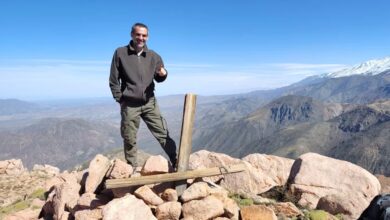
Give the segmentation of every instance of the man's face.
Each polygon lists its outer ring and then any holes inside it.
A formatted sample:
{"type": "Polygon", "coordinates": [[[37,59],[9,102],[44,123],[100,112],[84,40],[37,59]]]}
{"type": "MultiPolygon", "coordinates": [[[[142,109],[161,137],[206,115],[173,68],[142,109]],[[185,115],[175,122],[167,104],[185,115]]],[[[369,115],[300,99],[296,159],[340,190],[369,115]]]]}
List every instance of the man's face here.
{"type": "Polygon", "coordinates": [[[130,34],[134,43],[134,45],[137,49],[141,49],[143,48],[145,44],[148,39],[148,31],[147,29],[143,27],[140,27],[136,26],[134,32],[130,34]]]}

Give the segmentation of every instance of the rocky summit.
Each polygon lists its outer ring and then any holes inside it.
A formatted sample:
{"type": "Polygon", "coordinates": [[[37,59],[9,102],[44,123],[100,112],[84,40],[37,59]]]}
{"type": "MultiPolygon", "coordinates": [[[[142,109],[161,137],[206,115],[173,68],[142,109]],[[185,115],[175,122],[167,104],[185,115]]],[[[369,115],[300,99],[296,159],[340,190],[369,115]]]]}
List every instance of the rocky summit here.
{"type": "Polygon", "coordinates": [[[110,189],[104,188],[104,182],[108,179],[122,179],[136,176],[161,174],[169,172],[172,168],[161,170],[168,162],[161,156],[152,156],[145,162],[143,167],[132,167],[117,158],[111,160],[102,155],[96,155],[85,170],[60,173],[58,168],[47,165],[36,165],[31,172],[24,168],[21,160],[0,161],[1,200],[0,207],[0,219],[95,219],[114,220],[157,219],[161,220],[182,219],[189,220],[228,219],[233,220],[246,219],[317,219],[312,216],[322,216],[321,219],[357,219],[369,205],[373,198],[381,193],[381,185],[376,177],[364,169],[354,164],[313,153],[305,153],[295,160],[266,154],[251,154],[241,159],[231,157],[224,154],[204,150],[193,153],[190,157],[189,166],[192,170],[215,167],[221,167],[241,163],[245,164],[245,171],[209,177],[192,179],[187,179],[187,189],[179,196],[172,182],[110,189]]]}

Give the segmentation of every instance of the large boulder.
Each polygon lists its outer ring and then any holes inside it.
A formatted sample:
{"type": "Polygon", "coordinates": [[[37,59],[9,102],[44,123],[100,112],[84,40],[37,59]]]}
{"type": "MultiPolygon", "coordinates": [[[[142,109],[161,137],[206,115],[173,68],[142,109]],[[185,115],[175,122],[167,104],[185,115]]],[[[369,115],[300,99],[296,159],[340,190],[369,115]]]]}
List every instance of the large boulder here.
{"type": "Polygon", "coordinates": [[[108,203],[103,209],[103,220],[138,220],[142,219],[145,220],[157,220],[152,213],[151,209],[141,200],[132,195],[129,194],[121,198],[115,199],[108,203]]]}
{"type": "Polygon", "coordinates": [[[242,160],[246,161],[251,164],[260,175],[264,177],[263,184],[269,187],[269,189],[275,186],[282,186],[287,183],[291,168],[294,162],[294,160],[277,156],[255,153],[257,154],[251,154],[246,156],[242,160]]]}
{"type": "Polygon", "coordinates": [[[202,150],[191,154],[189,162],[189,169],[198,169],[214,167],[221,167],[242,163],[246,165],[246,170],[241,172],[222,175],[204,178],[203,180],[215,182],[219,181],[221,186],[233,193],[244,194],[252,193],[255,194],[259,194],[267,191],[271,188],[278,185],[284,185],[286,177],[285,170],[288,170],[288,160],[281,162],[283,160],[277,157],[278,161],[273,162],[273,165],[268,166],[259,164],[263,163],[257,160],[258,156],[254,155],[249,157],[244,160],[236,159],[224,154],[211,152],[204,150],[202,150]],[[266,169],[262,171],[262,167],[266,167],[266,169]],[[283,169],[283,172],[279,171],[283,169]],[[279,180],[276,178],[282,178],[279,180]]]}
{"type": "Polygon", "coordinates": [[[308,153],[301,156],[295,161],[290,174],[291,182],[290,189],[293,194],[299,199],[298,204],[302,206],[306,206],[313,209],[317,207],[320,200],[322,198],[320,206],[332,214],[341,211],[346,214],[347,218],[353,219],[357,219],[364,210],[369,204],[372,199],[380,192],[380,183],[376,177],[364,169],[352,163],[331,158],[314,153],[308,153]],[[343,199],[338,201],[336,195],[342,195],[343,199]]]}

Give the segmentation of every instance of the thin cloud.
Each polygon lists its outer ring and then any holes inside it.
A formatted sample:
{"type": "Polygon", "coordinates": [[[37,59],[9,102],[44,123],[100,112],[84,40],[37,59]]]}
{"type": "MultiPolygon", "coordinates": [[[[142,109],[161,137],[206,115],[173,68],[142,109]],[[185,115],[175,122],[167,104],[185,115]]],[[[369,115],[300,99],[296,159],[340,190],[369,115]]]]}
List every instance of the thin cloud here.
{"type": "MultiPolygon", "coordinates": [[[[209,95],[228,94],[252,91],[256,89],[271,89],[289,85],[310,76],[337,71],[346,67],[342,64],[316,64],[294,63],[270,63],[251,65],[230,65],[199,63],[170,63],[166,65],[169,72],[169,78],[163,83],[156,83],[158,95],[180,94],[192,92],[202,95],[209,95]]],[[[24,60],[0,60],[0,98],[14,98],[29,99],[52,98],[70,98],[112,96],[108,87],[108,78],[111,61],[91,60],[36,59],[32,60],[24,60]]]]}

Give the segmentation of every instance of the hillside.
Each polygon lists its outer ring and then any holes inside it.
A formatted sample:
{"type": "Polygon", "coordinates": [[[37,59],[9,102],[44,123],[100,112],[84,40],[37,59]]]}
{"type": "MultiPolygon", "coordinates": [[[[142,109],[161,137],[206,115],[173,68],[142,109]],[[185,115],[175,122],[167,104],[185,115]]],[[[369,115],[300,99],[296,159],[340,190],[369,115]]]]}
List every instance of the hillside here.
{"type": "Polygon", "coordinates": [[[205,148],[227,153],[236,156],[243,156],[248,153],[257,152],[251,147],[243,147],[251,143],[257,143],[267,137],[272,135],[279,130],[303,123],[310,123],[323,121],[336,116],[340,114],[347,109],[349,105],[345,105],[330,103],[325,103],[317,101],[310,97],[296,96],[289,95],[275,100],[251,113],[247,116],[235,121],[229,121],[217,125],[208,129],[196,130],[194,133],[194,147],[197,149],[205,148]]]}
{"type": "Polygon", "coordinates": [[[0,132],[0,144],[2,147],[2,153],[0,156],[0,160],[12,158],[21,158],[26,166],[31,169],[34,164],[50,164],[58,167],[62,169],[71,167],[83,161],[90,159],[96,154],[100,152],[104,152],[116,147],[121,146],[121,140],[118,129],[108,124],[102,122],[100,123],[88,121],[81,119],[69,119],[47,118],[31,125],[20,129],[16,131],[6,131],[0,132]]]}
{"type": "MultiPolygon", "coordinates": [[[[390,125],[390,115],[381,112],[367,106],[359,106],[355,108],[327,121],[307,122],[301,123],[283,128],[264,138],[250,139],[246,139],[247,142],[241,142],[241,146],[227,145],[222,148],[217,148],[222,152],[226,150],[237,156],[243,156],[250,153],[259,152],[292,158],[296,158],[300,155],[307,152],[315,152],[336,158],[346,160],[352,162],[361,166],[373,173],[382,174],[389,176],[390,164],[387,162],[390,155],[388,148],[390,141],[389,133],[390,125]]],[[[235,137],[240,139],[240,136],[235,137]]]]}
{"type": "Polygon", "coordinates": [[[23,101],[15,99],[0,99],[0,116],[4,115],[15,114],[33,112],[39,110],[43,108],[38,105],[34,103],[23,101]]]}

